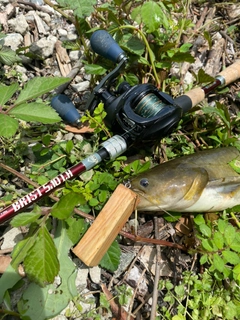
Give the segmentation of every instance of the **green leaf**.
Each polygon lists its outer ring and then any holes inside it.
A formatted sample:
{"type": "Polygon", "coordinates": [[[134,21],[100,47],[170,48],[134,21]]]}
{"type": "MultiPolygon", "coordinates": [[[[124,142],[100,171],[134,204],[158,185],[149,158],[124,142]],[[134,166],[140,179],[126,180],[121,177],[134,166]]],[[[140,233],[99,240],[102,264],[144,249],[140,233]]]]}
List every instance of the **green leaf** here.
{"type": "Polygon", "coordinates": [[[219,255],[215,253],[213,256],[213,265],[215,268],[217,270],[221,272],[223,271],[224,265],[225,265],[223,260],[219,255]]]}
{"type": "Polygon", "coordinates": [[[206,250],[210,252],[214,251],[214,247],[212,246],[212,242],[208,239],[203,239],[202,242],[202,247],[206,250]]]}
{"type": "Polygon", "coordinates": [[[223,234],[228,224],[227,222],[222,219],[219,219],[218,222],[218,230],[223,234]]]}
{"type": "Polygon", "coordinates": [[[38,235],[39,230],[39,226],[35,224],[32,224],[30,228],[29,233],[26,238],[22,240],[16,244],[12,253],[12,258],[11,265],[17,270],[18,267],[20,263],[22,263],[29,252],[29,251],[33,246],[34,245],[38,235]]]}
{"type": "Polygon", "coordinates": [[[50,124],[55,123],[61,121],[61,119],[55,110],[51,107],[43,103],[31,102],[33,103],[25,103],[17,106],[12,109],[9,113],[20,119],[27,121],[35,121],[40,122],[46,124],[50,124]]]}
{"type": "Polygon", "coordinates": [[[6,102],[10,101],[9,100],[18,89],[19,87],[18,83],[13,83],[12,85],[8,86],[1,84],[0,85],[0,106],[3,106],[6,102]]]}
{"type": "Polygon", "coordinates": [[[235,266],[233,270],[234,279],[238,280],[239,282],[240,280],[240,264],[239,264],[235,266]]]}
{"type": "Polygon", "coordinates": [[[229,163],[229,164],[232,168],[234,170],[238,173],[240,174],[240,161],[236,159],[235,159],[230,162],[229,163]]]}
{"type": "Polygon", "coordinates": [[[84,67],[87,74],[102,75],[104,75],[106,73],[107,69],[99,65],[93,64],[86,64],[88,63],[84,64],[84,67]]]}
{"type": "Polygon", "coordinates": [[[239,263],[240,263],[240,258],[238,254],[229,250],[224,250],[222,253],[223,257],[226,259],[226,263],[229,263],[235,265],[239,263]]]}
{"type": "Polygon", "coordinates": [[[201,265],[205,264],[208,260],[208,256],[209,255],[205,254],[203,255],[202,255],[200,259],[200,263],[201,265]]]}
{"type": "Polygon", "coordinates": [[[0,62],[6,65],[11,65],[17,62],[21,62],[21,60],[16,53],[16,52],[11,49],[12,48],[6,47],[5,46],[0,49],[0,62]]]}
{"type": "Polygon", "coordinates": [[[83,204],[85,203],[85,199],[84,196],[78,193],[71,192],[67,194],[61,197],[61,198],[53,207],[51,212],[52,216],[62,220],[69,218],[72,213],[75,206],[79,204],[83,204]]]}
{"type": "Polygon", "coordinates": [[[124,34],[119,44],[123,49],[139,56],[140,56],[144,53],[145,49],[145,47],[142,41],[137,37],[129,33],[125,34],[124,34]]]}
{"type": "Polygon", "coordinates": [[[200,224],[199,227],[199,229],[202,234],[203,235],[207,237],[210,237],[211,235],[211,229],[205,224],[200,224]]]}
{"type": "Polygon", "coordinates": [[[119,245],[117,241],[114,241],[106,253],[103,257],[100,263],[100,266],[112,272],[114,272],[117,268],[119,264],[120,260],[121,251],[119,245]]]}
{"type": "Polygon", "coordinates": [[[63,84],[67,82],[69,82],[70,78],[56,77],[47,77],[49,78],[43,77],[36,77],[27,82],[20,94],[16,102],[15,101],[15,105],[19,105],[29,100],[34,99],[41,96],[46,93],[48,93],[52,90],[63,84]]]}
{"type": "Polygon", "coordinates": [[[232,225],[228,224],[224,232],[224,236],[227,244],[230,245],[232,244],[235,238],[235,235],[236,231],[234,227],[232,225]]]}
{"type": "Polygon", "coordinates": [[[204,218],[202,214],[198,214],[194,219],[194,222],[198,225],[204,224],[205,222],[204,218]]]}
{"type": "Polygon", "coordinates": [[[24,292],[19,305],[21,314],[24,314],[24,319],[28,317],[28,319],[41,320],[52,318],[58,315],[78,293],[76,287],[75,282],[77,273],[75,271],[75,266],[71,259],[69,259],[69,253],[72,243],[67,236],[65,224],[63,221],[59,221],[54,241],[58,253],[58,257],[60,264],[60,270],[58,276],[58,284],[50,284],[43,288],[32,282],[24,292]]]}
{"type": "Polygon", "coordinates": [[[28,253],[24,260],[24,268],[27,275],[30,280],[36,283],[43,288],[46,284],[53,283],[55,277],[58,273],[59,269],[59,262],[57,258],[57,251],[52,238],[47,229],[46,226],[42,226],[39,230],[37,239],[34,244],[28,252],[28,253]]]}
{"type": "Polygon", "coordinates": [[[67,226],[67,232],[68,236],[74,245],[75,244],[80,240],[80,239],[86,231],[88,227],[88,223],[85,222],[85,219],[81,218],[75,219],[77,218],[71,217],[70,217],[66,220],[67,226]]]}
{"type": "Polygon", "coordinates": [[[197,79],[198,77],[198,82],[200,83],[204,83],[211,82],[215,79],[209,75],[202,69],[201,68],[198,72],[197,79]]]}
{"type": "Polygon", "coordinates": [[[6,138],[10,138],[11,137],[17,132],[19,125],[17,120],[5,114],[0,114],[0,136],[2,136],[6,138]]]}
{"type": "Polygon", "coordinates": [[[37,214],[35,213],[37,212],[23,212],[14,217],[10,222],[11,226],[16,227],[25,226],[37,220],[41,215],[41,213],[37,214]]]}
{"type": "Polygon", "coordinates": [[[19,274],[10,264],[4,273],[1,275],[0,280],[0,303],[2,303],[4,295],[7,290],[12,288],[21,278],[21,277],[19,274]]]}
{"type": "Polygon", "coordinates": [[[224,240],[223,235],[219,232],[215,232],[213,237],[213,241],[215,245],[216,245],[218,249],[222,249],[224,244],[224,240]]]}
{"type": "Polygon", "coordinates": [[[235,251],[239,253],[240,253],[240,243],[235,241],[234,242],[230,244],[230,248],[235,251]]]}
{"type": "Polygon", "coordinates": [[[179,220],[182,215],[181,213],[177,212],[173,212],[169,213],[165,213],[163,216],[164,219],[169,222],[175,222],[179,220]]]}
{"type": "Polygon", "coordinates": [[[94,10],[94,5],[98,2],[95,0],[77,0],[73,1],[65,0],[58,0],[58,4],[64,7],[68,7],[68,8],[73,10],[74,12],[74,16],[76,16],[80,18],[87,17],[89,17],[94,10]]]}
{"type": "Polygon", "coordinates": [[[146,27],[148,33],[151,33],[155,31],[162,25],[162,21],[164,20],[164,14],[162,10],[158,4],[156,2],[152,1],[147,1],[149,2],[145,2],[142,6],[141,12],[141,16],[142,20],[146,27]]]}

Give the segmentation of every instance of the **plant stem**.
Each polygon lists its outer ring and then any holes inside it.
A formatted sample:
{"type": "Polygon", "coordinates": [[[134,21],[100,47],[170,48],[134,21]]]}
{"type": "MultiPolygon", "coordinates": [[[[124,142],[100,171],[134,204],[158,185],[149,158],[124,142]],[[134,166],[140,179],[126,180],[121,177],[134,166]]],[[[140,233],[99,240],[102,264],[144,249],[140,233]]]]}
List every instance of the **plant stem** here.
{"type": "Polygon", "coordinates": [[[240,223],[237,218],[233,212],[230,212],[231,217],[233,218],[235,222],[239,229],[240,229],[240,223]]]}

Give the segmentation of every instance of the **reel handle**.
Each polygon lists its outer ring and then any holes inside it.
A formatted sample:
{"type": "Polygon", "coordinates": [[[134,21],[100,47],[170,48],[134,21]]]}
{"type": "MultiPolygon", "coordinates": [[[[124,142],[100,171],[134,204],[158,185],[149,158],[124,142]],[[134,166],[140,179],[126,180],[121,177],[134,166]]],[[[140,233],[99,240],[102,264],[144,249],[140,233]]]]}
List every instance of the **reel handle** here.
{"type": "Polygon", "coordinates": [[[60,95],[56,95],[51,101],[51,106],[55,109],[62,119],[69,123],[69,124],[74,125],[78,127],[81,126],[80,118],[80,114],[79,113],[72,102],[67,96],[63,94],[58,94],[60,95]]]}
{"type": "Polygon", "coordinates": [[[100,55],[105,58],[110,60],[116,63],[120,61],[121,59],[125,57],[125,53],[124,52],[119,46],[108,32],[104,30],[96,30],[92,35],[90,39],[90,43],[92,48],[94,52],[100,55]]]}

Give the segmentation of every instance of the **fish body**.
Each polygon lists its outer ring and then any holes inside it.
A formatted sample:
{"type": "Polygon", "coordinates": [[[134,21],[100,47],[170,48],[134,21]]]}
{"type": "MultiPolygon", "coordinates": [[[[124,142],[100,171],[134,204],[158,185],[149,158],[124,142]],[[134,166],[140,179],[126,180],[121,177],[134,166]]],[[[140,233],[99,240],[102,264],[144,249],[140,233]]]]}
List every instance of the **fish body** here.
{"type": "Polygon", "coordinates": [[[138,209],[142,211],[168,211],[191,212],[210,212],[221,211],[235,206],[240,204],[240,175],[228,164],[233,160],[240,160],[240,153],[235,147],[228,147],[216,149],[206,150],[190,155],[181,157],[156,166],[148,171],[141,174],[135,177],[130,181],[132,190],[138,194],[140,198],[138,209]]]}

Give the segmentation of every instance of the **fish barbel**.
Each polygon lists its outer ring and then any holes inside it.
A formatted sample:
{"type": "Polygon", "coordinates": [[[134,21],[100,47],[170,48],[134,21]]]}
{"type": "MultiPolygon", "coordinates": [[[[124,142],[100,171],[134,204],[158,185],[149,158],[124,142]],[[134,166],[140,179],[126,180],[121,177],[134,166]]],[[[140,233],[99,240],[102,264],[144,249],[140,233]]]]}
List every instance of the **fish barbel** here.
{"type": "Polygon", "coordinates": [[[224,148],[214,149],[202,151],[194,154],[181,157],[161,164],[135,177],[130,181],[131,189],[139,195],[140,199],[138,210],[145,211],[161,211],[200,212],[210,212],[221,211],[235,206],[240,204],[240,175],[228,164],[233,160],[240,161],[240,153],[235,147],[226,147],[224,148]]]}

